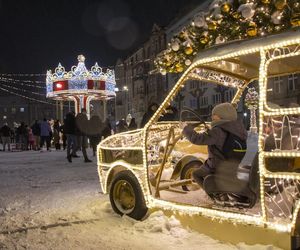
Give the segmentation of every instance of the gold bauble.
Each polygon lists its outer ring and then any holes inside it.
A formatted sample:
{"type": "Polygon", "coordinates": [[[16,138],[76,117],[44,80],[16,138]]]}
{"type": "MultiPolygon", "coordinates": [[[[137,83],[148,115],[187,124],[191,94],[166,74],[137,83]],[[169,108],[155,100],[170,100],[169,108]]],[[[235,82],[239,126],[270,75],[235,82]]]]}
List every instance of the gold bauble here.
{"type": "Polygon", "coordinates": [[[277,10],[283,10],[284,8],[287,4],[287,0],[276,0],[274,4],[277,10]]]}
{"type": "Polygon", "coordinates": [[[257,35],[257,25],[253,22],[251,22],[248,26],[247,31],[247,35],[253,37],[257,35]]]}
{"type": "Polygon", "coordinates": [[[176,71],[180,73],[183,72],[184,68],[183,67],[180,63],[177,63],[176,66],[176,71]]]}
{"type": "Polygon", "coordinates": [[[232,17],[236,19],[238,19],[242,16],[241,15],[238,11],[236,11],[232,13],[232,17]]]}
{"type": "Polygon", "coordinates": [[[209,41],[209,37],[207,35],[203,35],[199,38],[201,39],[199,40],[201,44],[207,44],[209,41]]]}
{"type": "Polygon", "coordinates": [[[214,21],[212,21],[208,23],[208,30],[216,30],[217,26],[217,23],[214,21]]]}
{"type": "Polygon", "coordinates": [[[227,2],[226,2],[222,4],[221,7],[221,11],[224,13],[229,13],[231,9],[231,4],[227,2]]]}
{"type": "Polygon", "coordinates": [[[293,27],[299,27],[300,25],[300,13],[296,13],[292,14],[292,16],[290,22],[291,23],[293,27]]]}
{"type": "Polygon", "coordinates": [[[185,47],[184,51],[186,55],[189,55],[193,53],[193,48],[189,45],[185,47]]]}
{"type": "Polygon", "coordinates": [[[262,0],[260,1],[264,4],[270,4],[271,0],[262,0]]]}
{"type": "Polygon", "coordinates": [[[168,61],[164,64],[168,67],[172,64],[170,63],[172,62],[168,61]]]}

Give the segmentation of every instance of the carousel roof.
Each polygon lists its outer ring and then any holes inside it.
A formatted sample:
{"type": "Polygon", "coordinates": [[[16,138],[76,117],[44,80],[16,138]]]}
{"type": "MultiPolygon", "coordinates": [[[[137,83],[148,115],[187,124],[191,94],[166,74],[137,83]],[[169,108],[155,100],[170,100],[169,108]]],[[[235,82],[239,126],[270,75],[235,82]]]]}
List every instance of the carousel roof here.
{"type": "Polygon", "coordinates": [[[72,67],[70,71],[66,71],[64,67],[59,63],[53,74],[51,70],[47,71],[46,81],[47,97],[55,99],[64,99],[70,96],[75,95],[94,95],[95,98],[108,98],[115,95],[115,86],[116,84],[114,71],[110,69],[104,69],[99,66],[97,62],[92,66],[91,70],[88,70],[85,65],[85,58],[82,54],[77,57],[78,61],[78,65],[72,67]]]}

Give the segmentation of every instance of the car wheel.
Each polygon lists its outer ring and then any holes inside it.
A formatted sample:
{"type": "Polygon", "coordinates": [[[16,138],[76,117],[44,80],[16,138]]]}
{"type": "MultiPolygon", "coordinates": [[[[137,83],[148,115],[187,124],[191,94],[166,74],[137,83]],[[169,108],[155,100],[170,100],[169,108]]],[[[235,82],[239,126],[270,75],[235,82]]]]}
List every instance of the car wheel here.
{"type": "Polygon", "coordinates": [[[126,215],[137,220],[143,219],[146,214],[148,210],[145,201],[140,185],[138,181],[131,171],[126,170],[118,173],[114,176],[110,190],[109,197],[110,195],[110,200],[113,210],[117,213],[121,215],[126,215]]]}
{"type": "MultiPolygon", "coordinates": [[[[190,162],[188,163],[182,168],[180,178],[181,180],[186,179],[192,179],[192,174],[194,170],[198,168],[201,164],[200,162],[194,161],[195,162],[190,162]]],[[[192,183],[194,184],[187,185],[183,185],[182,188],[185,191],[194,191],[200,189],[200,186],[196,183],[192,183]]]]}

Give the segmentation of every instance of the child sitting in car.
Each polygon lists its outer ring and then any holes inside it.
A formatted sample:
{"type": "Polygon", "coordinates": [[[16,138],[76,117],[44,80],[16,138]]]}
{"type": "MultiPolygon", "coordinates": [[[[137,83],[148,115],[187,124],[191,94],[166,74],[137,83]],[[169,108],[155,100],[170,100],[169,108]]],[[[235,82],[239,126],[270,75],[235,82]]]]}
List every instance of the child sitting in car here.
{"type": "Polygon", "coordinates": [[[242,123],[237,120],[237,113],[235,107],[229,103],[223,103],[214,107],[212,111],[212,116],[211,129],[202,133],[197,133],[192,125],[188,125],[184,123],[181,123],[180,127],[183,128],[182,134],[192,143],[199,145],[208,145],[208,158],[200,168],[196,169],[193,173],[193,178],[202,188],[204,179],[208,175],[216,173],[216,168],[220,162],[228,158],[231,153],[230,151],[245,152],[246,150],[246,146],[247,132],[242,123]],[[237,146],[232,144],[237,144],[239,149],[233,150],[233,148],[237,146]]]}

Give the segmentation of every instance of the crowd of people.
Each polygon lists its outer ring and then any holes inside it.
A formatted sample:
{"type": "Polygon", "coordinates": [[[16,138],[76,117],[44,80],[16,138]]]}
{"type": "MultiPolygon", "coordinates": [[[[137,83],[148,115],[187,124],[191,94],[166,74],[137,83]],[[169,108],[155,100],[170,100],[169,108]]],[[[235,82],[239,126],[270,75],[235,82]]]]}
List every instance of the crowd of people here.
{"type": "MultiPolygon", "coordinates": [[[[32,124],[28,125],[23,122],[16,124],[12,129],[6,122],[0,129],[0,141],[3,147],[0,150],[5,151],[18,150],[16,151],[30,150],[34,150],[43,152],[44,148],[50,152],[52,147],[56,150],[67,150],[67,160],[72,163],[72,159],[79,156],[75,153],[81,149],[85,162],[90,162],[85,149],[89,146],[93,149],[93,156],[95,156],[98,143],[103,139],[114,133],[119,133],[134,130],[138,128],[136,121],[130,114],[124,119],[119,120],[112,127],[109,119],[106,119],[103,123],[99,116],[95,115],[88,119],[85,108],[75,116],[75,112],[69,112],[65,117],[64,121],[56,120],[49,120],[45,118],[41,121],[37,120],[32,124]]],[[[158,108],[158,104],[151,104],[144,115],[140,125],[141,128],[146,124],[158,108]]],[[[170,109],[160,120],[164,120],[164,118],[174,120],[174,110],[170,109]]]]}
{"type": "Polygon", "coordinates": [[[11,128],[6,122],[0,129],[0,137],[2,145],[2,151],[12,151],[14,150],[19,151],[34,150],[42,152],[45,150],[50,151],[52,147],[56,150],[67,150],[67,158],[69,162],[72,162],[72,158],[79,157],[76,152],[82,151],[84,162],[91,162],[86,153],[86,149],[89,144],[93,151],[93,156],[95,156],[97,144],[103,139],[114,133],[108,119],[104,122],[101,121],[100,117],[95,115],[88,119],[86,114],[86,110],[82,108],[82,112],[77,114],[76,117],[74,112],[69,112],[62,123],[60,120],[49,120],[45,118],[41,121],[36,120],[31,126],[27,125],[23,122],[11,128]]]}

